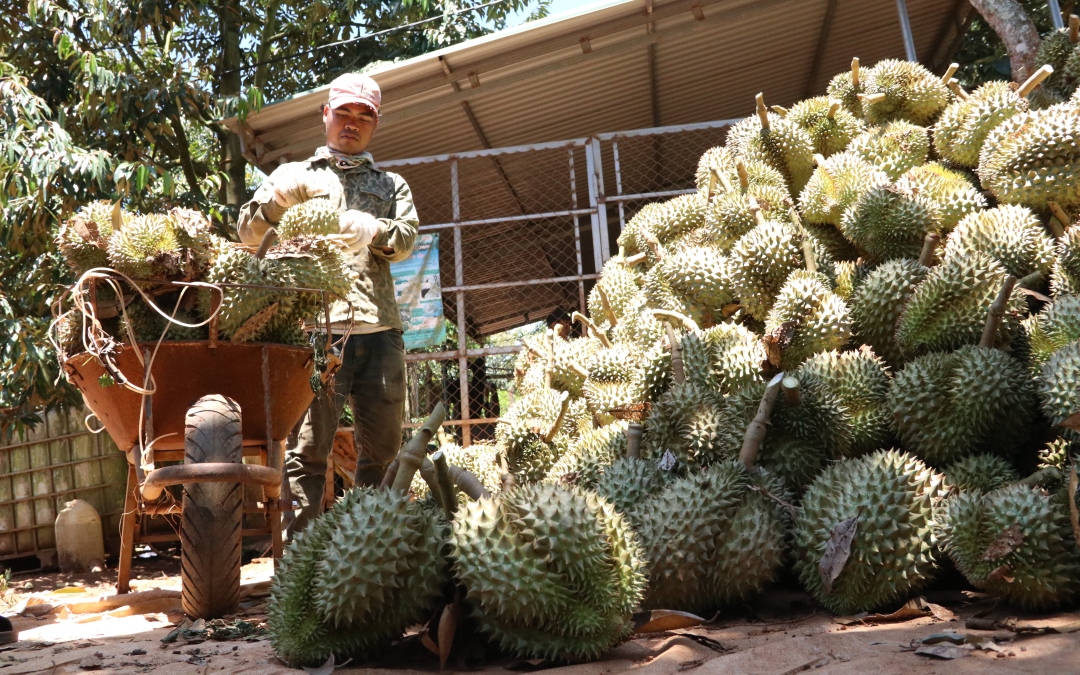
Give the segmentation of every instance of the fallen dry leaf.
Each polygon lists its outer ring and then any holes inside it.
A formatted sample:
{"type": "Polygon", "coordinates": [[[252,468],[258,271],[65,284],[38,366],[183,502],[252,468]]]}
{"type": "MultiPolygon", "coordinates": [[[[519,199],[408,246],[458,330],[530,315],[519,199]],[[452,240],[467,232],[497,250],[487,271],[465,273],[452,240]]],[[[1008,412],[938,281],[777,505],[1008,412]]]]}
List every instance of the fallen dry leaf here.
{"type": "Polygon", "coordinates": [[[690,613],[674,610],[653,610],[635,613],[633,617],[635,634],[639,634],[661,632],[691,627],[702,624],[706,619],[690,613]]]}
{"type": "Polygon", "coordinates": [[[982,557],[983,561],[990,562],[998,560],[1006,556],[1014,550],[1018,545],[1022,543],[1024,538],[1021,532],[1018,524],[1014,523],[1000,533],[996,539],[987,547],[982,557]]]}
{"type": "Polygon", "coordinates": [[[960,646],[948,644],[936,644],[932,645],[921,645],[915,649],[915,654],[935,658],[948,660],[965,657],[970,655],[973,649],[971,645],[960,646]]]}
{"type": "Polygon", "coordinates": [[[857,530],[858,522],[858,516],[854,516],[838,523],[833,527],[830,539],[826,546],[824,553],[819,563],[819,570],[826,593],[830,595],[834,582],[842,572],[849,558],[851,543],[857,530]]]}

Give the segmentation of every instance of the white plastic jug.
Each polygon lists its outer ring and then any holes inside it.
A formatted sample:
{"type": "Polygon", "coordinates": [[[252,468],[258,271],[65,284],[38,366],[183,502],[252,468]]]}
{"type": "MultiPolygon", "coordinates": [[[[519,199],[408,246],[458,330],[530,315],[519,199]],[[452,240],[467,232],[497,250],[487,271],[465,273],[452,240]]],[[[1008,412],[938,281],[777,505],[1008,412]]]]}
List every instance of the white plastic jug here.
{"type": "Polygon", "coordinates": [[[76,499],[66,503],[64,508],[57,517],[55,523],[55,534],[60,570],[66,573],[80,573],[104,570],[105,555],[101,519],[94,506],[84,500],[76,499]]]}

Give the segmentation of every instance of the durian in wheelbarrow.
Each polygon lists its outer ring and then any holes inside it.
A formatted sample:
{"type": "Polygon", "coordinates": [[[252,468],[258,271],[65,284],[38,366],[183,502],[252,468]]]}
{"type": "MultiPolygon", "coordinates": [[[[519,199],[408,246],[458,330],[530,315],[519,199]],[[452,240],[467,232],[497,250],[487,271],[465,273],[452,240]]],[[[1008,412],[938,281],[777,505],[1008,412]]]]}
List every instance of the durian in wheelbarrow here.
{"type": "Polygon", "coordinates": [[[133,278],[167,278],[179,276],[183,270],[180,246],[171,219],[164,215],[153,214],[134,216],[121,229],[110,234],[108,246],[108,260],[111,267],[121,273],[133,278]]]}
{"type": "MultiPolygon", "coordinates": [[[[78,274],[93,268],[110,266],[106,246],[113,231],[112,222],[114,205],[107,201],[97,201],[84,206],[62,225],[56,237],[56,243],[67,264],[78,274]]],[[[121,210],[120,215],[123,223],[130,222],[132,215],[121,210]]]]}

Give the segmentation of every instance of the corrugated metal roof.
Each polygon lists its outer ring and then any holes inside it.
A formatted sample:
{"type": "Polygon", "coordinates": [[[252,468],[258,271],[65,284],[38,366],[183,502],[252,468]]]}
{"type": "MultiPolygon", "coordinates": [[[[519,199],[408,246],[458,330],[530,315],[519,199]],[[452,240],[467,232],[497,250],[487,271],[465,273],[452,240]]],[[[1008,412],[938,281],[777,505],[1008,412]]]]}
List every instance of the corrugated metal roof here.
{"type": "MultiPolygon", "coordinates": [[[[866,67],[883,58],[905,56],[895,0],[654,0],[652,36],[647,31],[646,0],[626,0],[587,7],[575,14],[553,17],[421,56],[372,73],[383,89],[383,120],[370,149],[378,160],[479,150],[483,145],[460,104],[466,100],[491,146],[500,147],[578,137],[605,132],[740,117],[752,111],[753,95],[762,90],[769,104],[787,105],[809,94],[822,93],[829,79],[858,55],[866,67]],[[648,58],[649,42],[653,42],[658,119],[652,119],[648,58]],[[814,75],[814,60],[828,8],[833,8],[827,39],[814,75]],[[447,76],[440,61],[452,70],[447,76]]],[[[270,105],[248,118],[247,151],[267,173],[279,162],[306,158],[324,139],[318,110],[326,95],[325,86],[270,105]]],[[[908,0],[907,5],[918,54],[923,62],[940,69],[944,64],[934,63],[954,34],[954,18],[964,0],[908,0]]]]}

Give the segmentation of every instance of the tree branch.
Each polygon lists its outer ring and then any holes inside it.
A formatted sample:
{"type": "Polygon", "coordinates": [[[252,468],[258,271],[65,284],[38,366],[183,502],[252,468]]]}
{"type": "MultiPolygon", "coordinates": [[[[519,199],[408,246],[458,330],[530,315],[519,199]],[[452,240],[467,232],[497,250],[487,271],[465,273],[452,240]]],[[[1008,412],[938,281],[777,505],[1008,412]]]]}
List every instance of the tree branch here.
{"type": "Polygon", "coordinates": [[[168,117],[171,126],[178,142],[176,146],[178,153],[180,162],[185,178],[188,182],[192,193],[196,195],[200,201],[205,201],[205,197],[199,185],[199,180],[194,168],[190,153],[190,148],[182,122],[175,114],[168,117]]]}
{"type": "Polygon", "coordinates": [[[970,0],[971,4],[995,31],[1002,40],[1009,56],[1013,81],[1022,82],[1035,72],[1035,57],[1041,41],[1037,29],[1017,0],[970,0]]]}

